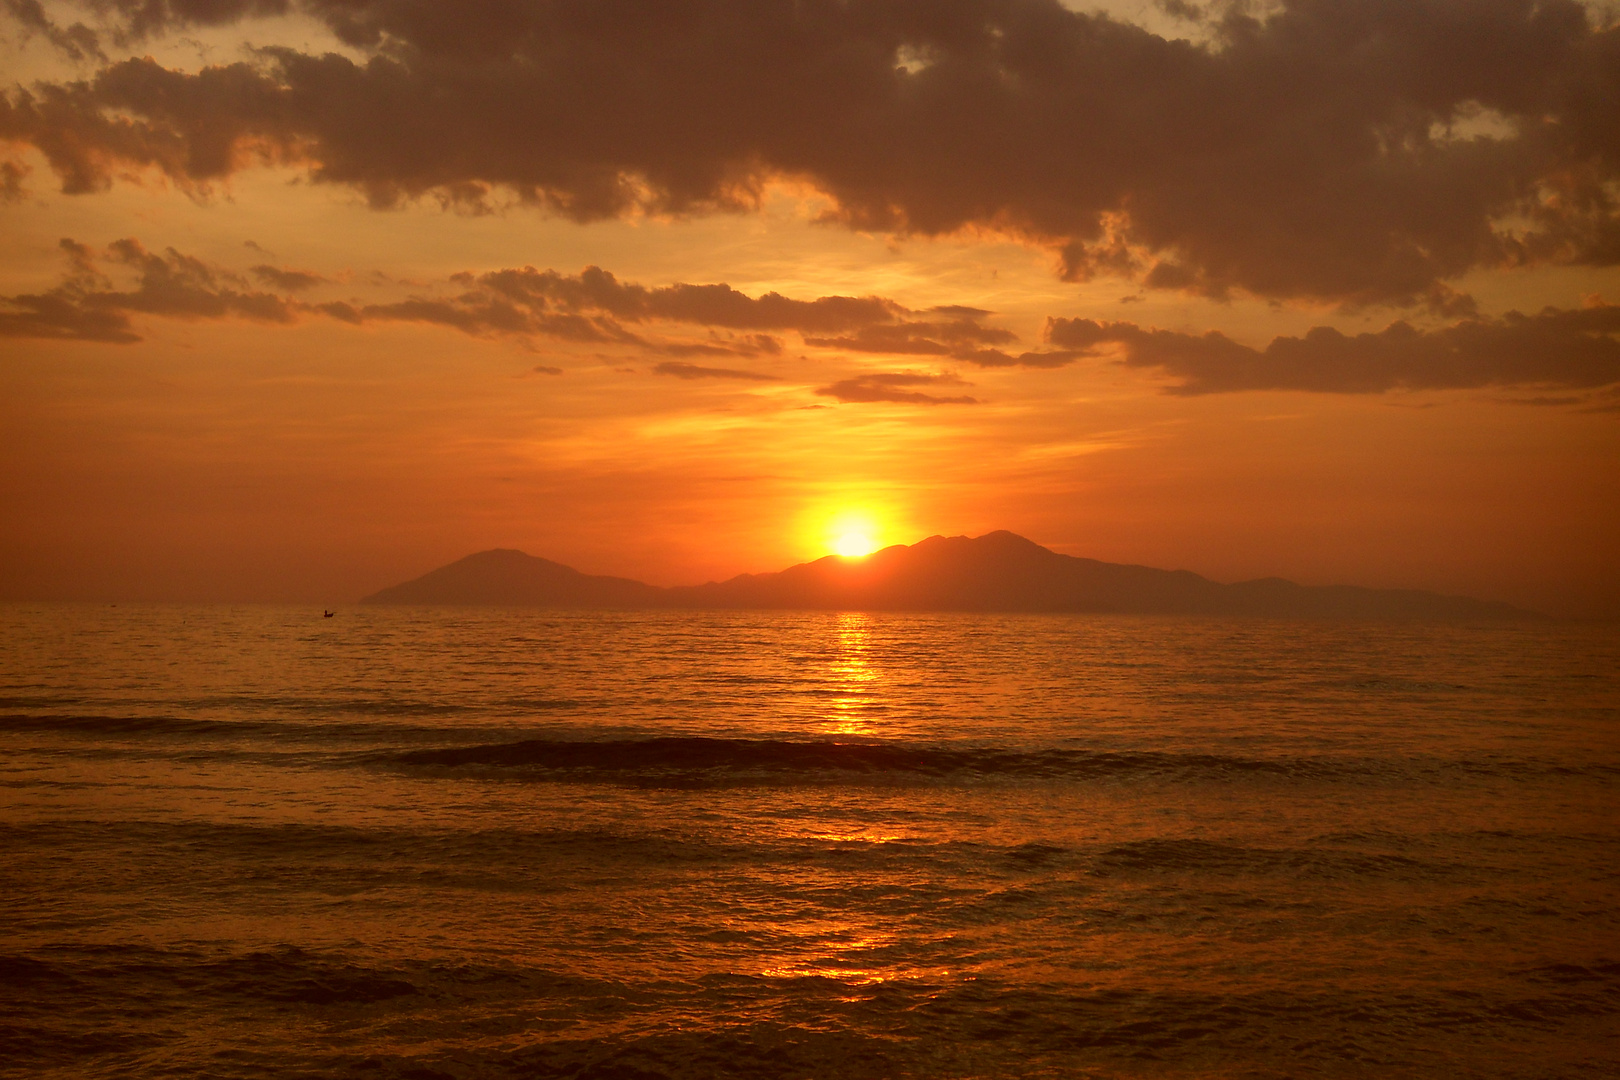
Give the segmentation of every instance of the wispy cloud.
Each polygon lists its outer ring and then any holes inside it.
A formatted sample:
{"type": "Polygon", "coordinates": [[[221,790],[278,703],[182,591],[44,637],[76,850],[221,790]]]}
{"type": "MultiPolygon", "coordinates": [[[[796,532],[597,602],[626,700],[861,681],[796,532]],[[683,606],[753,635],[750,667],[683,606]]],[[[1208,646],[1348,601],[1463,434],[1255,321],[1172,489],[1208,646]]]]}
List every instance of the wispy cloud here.
{"type": "Polygon", "coordinates": [[[914,387],[925,387],[966,385],[959,377],[942,374],[900,373],[869,373],[838,381],[814,391],[819,395],[831,397],[843,403],[893,403],[922,405],[977,404],[977,399],[967,395],[945,396],[925,393],[914,387]]]}
{"type": "Polygon", "coordinates": [[[261,264],[251,268],[251,273],[262,282],[272,287],[291,292],[303,291],[328,282],[328,278],[315,272],[276,267],[268,264],[261,264]]]}
{"type": "Polygon", "coordinates": [[[661,362],[652,369],[657,374],[667,375],[686,380],[713,379],[721,379],[755,381],[776,381],[779,377],[769,374],[751,371],[706,367],[684,362],[661,362]]]}

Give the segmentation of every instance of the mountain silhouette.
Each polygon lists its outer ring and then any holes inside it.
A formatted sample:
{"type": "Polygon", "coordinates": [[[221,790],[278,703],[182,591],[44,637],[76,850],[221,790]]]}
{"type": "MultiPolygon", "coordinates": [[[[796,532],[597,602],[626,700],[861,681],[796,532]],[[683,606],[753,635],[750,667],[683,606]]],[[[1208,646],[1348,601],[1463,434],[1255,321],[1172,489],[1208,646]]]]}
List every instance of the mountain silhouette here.
{"type": "Polygon", "coordinates": [[[741,575],[720,583],[662,588],[623,578],[586,575],[567,566],[505,548],[481,552],[362,599],[365,604],[490,605],[612,609],[773,609],[899,611],[1058,612],[1377,619],[1521,619],[1542,617],[1507,604],[1412,590],[1375,589],[1352,586],[1304,586],[1276,577],[1223,585],[1191,572],[1109,563],[1059,554],[1010,532],[998,531],[977,538],[933,536],[914,545],[896,545],[860,558],[830,556],[774,573],[741,575]]]}
{"type": "Polygon", "coordinates": [[[663,589],[626,578],[587,575],[570,567],[512,549],[494,549],[471,555],[405,583],[387,588],[362,599],[362,603],[452,606],[458,605],[611,608],[666,607],[663,589]]]}

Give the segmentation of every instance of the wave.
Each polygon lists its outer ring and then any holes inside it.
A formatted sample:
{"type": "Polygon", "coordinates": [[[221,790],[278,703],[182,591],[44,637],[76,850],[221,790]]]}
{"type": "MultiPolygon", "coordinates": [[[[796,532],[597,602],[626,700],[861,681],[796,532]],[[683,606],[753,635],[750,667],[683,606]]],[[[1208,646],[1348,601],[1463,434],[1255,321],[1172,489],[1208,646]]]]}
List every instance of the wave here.
{"type": "MultiPolygon", "coordinates": [[[[306,716],[293,718],[223,718],[178,716],[166,714],[130,715],[37,713],[0,714],[0,733],[66,734],[89,738],[100,736],[137,737],[153,739],[198,740],[214,738],[297,737],[326,741],[371,742],[441,740],[446,729],[441,725],[413,723],[408,712],[395,722],[384,720],[356,720],[342,717],[343,710],[333,710],[338,719],[324,719],[306,716]]],[[[459,732],[482,727],[486,733],[511,730],[497,719],[486,727],[477,720],[456,725],[459,732]]]]}
{"type": "Polygon", "coordinates": [[[0,732],[55,732],[76,734],[205,736],[224,734],[239,734],[277,729],[280,725],[258,722],[179,717],[163,715],[122,715],[0,714],[0,732]]]}
{"type": "Polygon", "coordinates": [[[704,866],[752,875],[767,867],[818,868],[864,874],[922,874],[937,880],[980,880],[985,874],[1025,891],[1044,882],[1059,895],[1072,888],[1074,873],[1100,878],[1127,878],[1179,873],[1209,880],[1260,877],[1430,880],[1478,874],[1480,868],[1460,855],[1419,859],[1380,847],[1347,847],[1324,838],[1279,848],[1213,842],[1191,837],[1156,838],[1111,845],[1063,844],[1043,840],[1004,845],[969,840],[867,839],[830,837],[724,841],[665,830],[543,829],[445,831],[285,823],[272,825],[88,820],[0,826],[0,846],[14,852],[51,852],[91,866],[110,848],[140,854],[127,856],[158,877],[169,874],[163,867],[203,855],[216,860],[219,886],[253,866],[273,866],[278,883],[289,887],[306,880],[323,888],[348,875],[373,887],[385,881],[418,887],[429,873],[436,885],[473,889],[527,887],[544,890],[565,874],[618,866],[634,872],[704,866]]]}
{"type": "Polygon", "coordinates": [[[352,715],[364,716],[445,717],[493,711],[518,714],[574,710],[584,707],[586,703],[572,698],[520,695],[465,702],[451,702],[388,697],[353,697],[247,694],[223,694],[192,697],[95,699],[77,695],[0,695],[0,710],[15,710],[14,716],[41,710],[56,710],[102,708],[148,709],[179,712],[226,710],[235,712],[307,716],[352,715]]]}
{"type": "Polygon", "coordinates": [[[1445,875],[1457,868],[1449,864],[1419,859],[1388,852],[1355,851],[1327,846],[1316,846],[1281,849],[1233,845],[1188,838],[1157,838],[1117,845],[1101,852],[1092,862],[1092,872],[1099,876],[1134,873],[1177,873],[1252,875],[1280,874],[1290,876],[1366,879],[1371,878],[1426,879],[1445,875]]]}
{"type": "Polygon", "coordinates": [[[1620,768],[1599,764],[1581,766],[1520,761],[1452,761],[1310,757],[1254,757],[1200,753],[947,746],[892,742],[805,741],[697,736],[670,736],[632,739],[580,740],[544,739],[403,751],[380,756],[378,761],[410,768],[551,780],[583,779],[636,784],[718,784],[753,781],[777,783],[870,780],[1009,778],[1066,780],[1111,779],[1231,780],[1247,777],[1329,781],[1421,778],[1425,774],[1523,776],[1620,776],[1620,768]]]}
{"type": "MultiPolygon", "coordinates": [[[[288,738],[388,748],[363,751],[350,761],[454,775],[479,775],[550,781],[585,780],[638,785],[708,786],[728,784],[914,781],[1160,779],[1185,782],[1257,779],[1316,782],[1454,781],[1481,778],[1520,780],[1583,778],[1605,780],[1620,778],[1620,766],[1605,762],[1572,763],[1522,758],[1445,759],[1432,757],[1260,756],[1141,750],[1119,751],[906,742],[769,739],[695,735],[616,738],[541,738],[421,748],[423,743],[440,743],[453,732],[463,738],[517,733],[511,718],[499,715],[462,719],[453,726],[414,722],[408,709],[396,721],[343,718],[343,707],[330,719],[310,717],[250,718],[44,713],[0,713],[0,733],[39,733],[165,740],[288,738]]],[[[521,699],[523,708],[568,710],[580,703],[561,699],[521,699]]]]}
{"type": "Polygon", "coordinates": [[[700,736],[670,736],[636,739],[586,740],[533,739],[515,742],[407,751],[387,756],[399,765],[452,770],[473,768],[560,778],[568,775],[645,778],[752,776],[774,778],[841,776],[942,778],[956,776],[1058,778],[1188,774],[1225,775],[1252,773],[1287,775],[1366,770],[1355,764],[1147,752],[1105,752],[1059,749],[1021,750],[991,747],[958,747],[878,742],[764,740],[700,736]]]}
{"type": "Polygon", "coordinates": [[[1244,988],[1166,985],[1150,978],[1105,986],[1021,985],[993,976],[962,981],[942,974],[856,985],[827,974],[752,975],[703,972],[680,981],[627,981],[523,964],[376,957],[282,945],[240,951],[130,946],[55,948],[46,956],[0,953],[0,980],[27,992],[0,1034],[7,1061],[68,1074],[257,1076],[361,1075],[389,1080],[470,1075],[692,1078],[718,1076],[982,1076],[1173,1073],[1216,1071],[1274,1075],[1596,1076],[1614,1060],[1602,1035],[1620,1007],[1620,972],[1612,965],[1472,985],[1470,990],[1386,982],[1284,988],[1260,977],[1244,988]],[[345,1032],[342,1042],[313,1042],[307,1032],[333,1026],[345,1032]]]}

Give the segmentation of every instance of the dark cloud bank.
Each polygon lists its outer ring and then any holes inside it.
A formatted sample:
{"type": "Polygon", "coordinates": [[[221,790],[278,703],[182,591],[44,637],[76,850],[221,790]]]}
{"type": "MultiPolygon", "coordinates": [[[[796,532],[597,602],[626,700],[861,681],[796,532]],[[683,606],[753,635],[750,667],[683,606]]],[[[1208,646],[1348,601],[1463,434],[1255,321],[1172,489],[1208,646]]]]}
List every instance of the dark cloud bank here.
{"type": "Polygon", "coordinates": [[[1328,327],[1316,327],[1302,337],[1278,337],[1263,349],[1251,348],[1214,331],[1200,335],[1143,328],[1133,323],[1070,319],[1049,319],[1047,334],[1051,341],[1086,352],[1118,350],[1127,366],[1154,368],[1181,380],[1171,392],[1189,395],[1248,390],[1278,389],[1341,393],[1371,393],[1397,389],[1452,389],[1523,385],[1541,385],[1585,389],[1620,383],[1620,306],[1597,304],[1581,310],[1546,309],[1534,316],[1513,312],[1499,319],[1474,318],[1428,332],[1399,321],[1379,332],[1347,335],[1328,327]]]}
{"type": "Polygon", "coordinates": [[[30,0],[8,0],[14,20],[83,59],[155,34],[297,9],[323,21],[365,60],[266,47],[251,61],[181,73],[144,58],[104,63],[86,80],[9,89],[0,105],[0,137],[39,147],[69,193],[95,191],[129,165],[156,167],[184,185],[208,184],[260,160],[302,164],[319,181],[355,186],[381,207],[427,193],[475,208],[503,192],[584,221],[633,211],[699,213],[751,207],[772,177],[806,180],[834,199],[833,218],[855,227],[928,235],[986,226],[1052,246],[1069,276],[1123,271],[1153,286],[1354,303],[1424,303],[1460,316],[1467,306],[1443,284],[1472,268],[1542,262],[1612,265],[1620,260],[1620,28],[1598,26],[1575,0],[1290,0],[1260,19],[1232,7],[1201,44],[1163,39],[1139,27],[1035,0],[95,0],[113,31],[50,19],[30,0]]]}
{"type": "MultiPolygon", "coordinates": [[[[1469,318],[1429,331],[1399,321],[1378,332],[1347,335],[1326,326],[1255,349],[1215,331],[1196,334],[1080,318],[1049,318],[1043,348],[1015,352],[1017,335],[984,322],[992,312],[957,305],[916,312],[886,298],[833,296],[801,301],[772,292],[753,298],[724,284],[653,287],[623,281],[595,266],[571,276],[529,267],[453,275],[443,291],[386,303],[305,300],[295,295],[328,283],[320,275],[266,264],[252,267],[251,277],[286,292],[256,290],[247,276],[173,250],[151,252],[135,239],[123,239],[99,253],[71,239],[60,242],[69,267],[58,285],[44,292],[0,297],[0,337],[65,339],[115,343],[139,341],[132,319],[139,315],[187,319],[238,318],[288,325],[306,317],[329,317],[357,325],[408,322],[442,325],[476,336],[542,337],[628,347],[650,354],[770,357],[782,354],[781,332],[796,332],[805,343],[864,355],[932,359],[989,368],[1051,368],[1086,358],[1116,358],[1128,367],[1155,369],[1180,380],[1169,389],[1182,395],[1276,389],[1344,393],[1520,386],[1586,390],[1620,384],[1620,306],[1594,301],[1583,309],[1469,318]],[[700,341],[673,339],[630,328],[650,323],[695,325],[709,334],[700,341]],[[109,270],[133,278],[130,288],[115,288],[109,270]]],[[[977,399],[936,389],[966,384],[952,373],[882,372],[856,375],[817,389],[817,393],[847,403],[972,404],[977,399]]],[[[655,364],[653,372],[682,379],[775,380],[772,374],[674,359],[655,364]]],[[[1538,403],[1570,404],[1585,399],[1541,398],[1538,403]]]]}

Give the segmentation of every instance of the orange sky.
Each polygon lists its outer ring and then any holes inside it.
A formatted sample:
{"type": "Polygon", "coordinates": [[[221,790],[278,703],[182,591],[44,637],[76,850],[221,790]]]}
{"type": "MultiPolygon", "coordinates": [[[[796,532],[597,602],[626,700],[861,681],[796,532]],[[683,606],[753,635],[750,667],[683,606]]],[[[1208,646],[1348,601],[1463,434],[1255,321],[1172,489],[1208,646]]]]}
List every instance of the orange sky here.
{"type": "Polygon", "coordinates": [[[1005,528],[1067,553],[1197,571],[1223,582],[1259,576],[1461,592],[1576,615],[1620,617],[1620,33],[1595,6],[1514,0],[1072,5],[1036,0],[619,3],[413,0],[13,2],[0,17],[0,229],[0,598],[346,601],[484,547],[516,547],[588,570],[672,585],[774,568],[826,554],[859,517],[877,544],[1005,528]]]}

